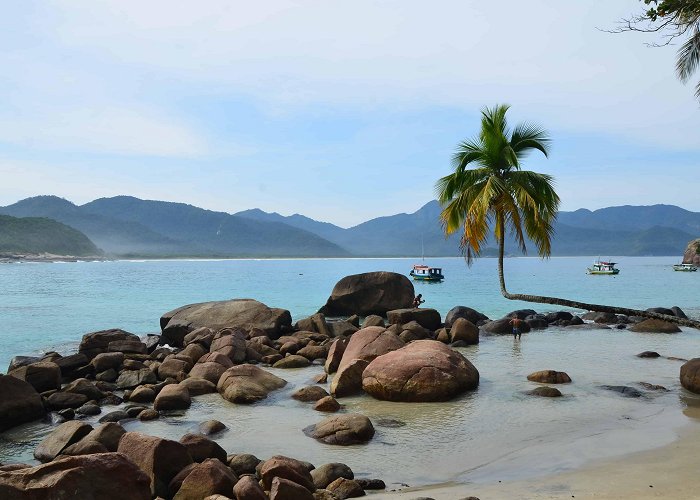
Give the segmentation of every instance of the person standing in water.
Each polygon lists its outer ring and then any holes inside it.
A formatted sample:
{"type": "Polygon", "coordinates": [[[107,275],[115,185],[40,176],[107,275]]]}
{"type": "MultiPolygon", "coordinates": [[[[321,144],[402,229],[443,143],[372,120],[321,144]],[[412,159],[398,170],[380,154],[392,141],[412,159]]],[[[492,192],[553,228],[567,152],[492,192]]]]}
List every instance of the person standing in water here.
{"type": "Polygon", "coordinates": [[[516,339],[520,339],[521,337],[521,327],[523,320],[520,319],[514,314],[509,322],[510,325],[512,325],[512,332],[515,340],[516,339]]]}

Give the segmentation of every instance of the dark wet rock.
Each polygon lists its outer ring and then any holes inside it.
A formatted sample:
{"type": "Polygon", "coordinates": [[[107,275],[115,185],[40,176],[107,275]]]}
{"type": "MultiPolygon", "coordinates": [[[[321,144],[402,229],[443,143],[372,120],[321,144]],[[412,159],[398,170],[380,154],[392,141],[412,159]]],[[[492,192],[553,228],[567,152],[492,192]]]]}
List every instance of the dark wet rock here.
{"type": "Polygon", "coordinates": [[[138,414],[138,419],[142,421],[149,421],[157,419],[160,417],[160,413],[157,411],[153,409],[145,409],[138,414]]]}
{"type": "Polygon", "coordinates": [[[326,359],[328,353],[329,347],[326,345],[307,345],[298,351],[296,355],[302,356],[306,358],[311,361],[318,359],[326,359]]]}
{"type": "Polygon", "coordinates": [[[609,330],[611,329],[608,325],[600,323],[575,323],[577,324],[572,323],[571,325],[567,326],[567,329],[576,330],[609,330]]]}
{"type": "Polygon", "coordinates": [[[413,285],[407,277],[401,274],[390,272],[372,272],[347,276],[341,279],[334,287],[329,299],[319,312],[329,315],[340,316],[354,314],[364,315],[377,314],[382,315],[391,310],[411,307],[415,293],[413,285]]]}
{"type": "Polygon", "coordinates": [[[316,489],[326,489],[326,487],[338,478],[354,479],[354,473],[346,464],[340,463],[327,463],[311,471],[313,482],[316,489]]]}
{"type": "Polygon", "coordinates": [[[546,397],[561,397],[562,393],[557,389],[552,387],[544,386],[535,388],[528,392],[528,394],[537,396],[546,397]]]}
{"type": "Polygon", "coordinates": [[[319,400],[329,395],[327,391],[321,387],[317,386],[307,386],[299,389],[292,394],[292,398],[300,401],[307,402],[314,402],[319,400]]]}
{"type": "Polygon", "coordinates": [[[324,367],[326,374],[331,374],[336,372],[348,343],[348,339],[342,338],[337,338],[332,343],[329,349],[324,367]]]}
{"type": "Polygon", "coordinates": [[[650,383],[644,382],[638,382],[637,384],[647,390],[652,391],[665,392],[669,392],[669,391],[666,387],[659,385],[655,385],[650,383]]]}
{"type": "Polygon", "coordinates": [[[449,338],[451,342],[457,342],[461,341],[468,345],[479,344],[479,329],[475,324],[464,318],[456,318],[453,322],[451,329],[449,331],[449,338]]]}
{"type": "MultiPolygon", "coordinates": [[[[95,375],[96,381],[107,382],[111,383],[116,381],[119,374],[115,369],[111,368],[99,373],[95,375]]],[[[116,384],[115,389],[116,391],[116,384]]]]}
{"type": "Polygon", "coordinates": [[[623,396],[627,397],[636,398],[641,397],[643,394],[638,390],[632,387],[628,386],[601,385],[600,388],[611,391],[616,392],[623,396]]]}
{"type": "Polygon", "coordinates": [[[202,434],[207,436],[220,433],[227,429],[227,426],[223,423],[217,420],[212,419],[200,423],[198,426],[198,431],[202,434]]]}
{"type": "Polygon", "coordinates": [[[45,463],[50,461],[57,457],[65,448],[79,441],[90,433],[93,428],[89,425],[85,423],[77,421],[69,421],[60,425],[44,438],[34,451],[34,457],[38,460],[45,463]]]}
{"type": "Polygon", "coordinates": [[[258,466],[262,461],[252,454],[236,454],[228,457],[228,465],[237,475],[241,476],[245,474],[255,474],[258,466]]]}
{"type": "Polygon", "coordinates": [[[121,352],[127,354],[147,354],[147,347],[142,341],[138,340],[132,340],[127,339],[123,340],[117,340],[109,342],[107,348],[107,352],[121,352]]]}
{"type": "Polygon", "coordinates": [[[79,348],[79,352],[85,355],[89,359],[93,359],[97,354],[107,352],[110,342],[123,341],[128,341],[141,342],[138,336],[120,329],[110,329],[90,333],[83,335],[79,348]]]}
{"type": "Polygon", "coordinates": [[[329,329],[330,327],[332,337],[348,337],[352,335],[357,332],[359,328],[352,324],[346,321],[339,320],[337,321],[329,322],[329,329]]]}
{"type": "Polygon", "coordinates": [[[236,500],[268,500],[268,497],[262,488],[252,476],[245,476],[240,478],[234,487],[233,490],[236,500]]]}
{"type": "Polygon", "coordinates": [[[88,397],[82,394],[69,393],[65,392],[58,392],[53,394],[52,394],[47,398],[47,402],[50,409],[55,410],[59,410],[69,408],[77,408],[83,405],[89,400],[88,397]]]}
{"type": "Polygon", "coordinates": [[[337,400],[329,395],[320,399],[314,404],[313,409],[317,411],[328,412],[334,412],[339,411],[341,407],[337,400]]]}
{"type": "Polygon", "coordinates": [[[445,327],[449,329],[453,325],[455,320],[459,318],[465,319],[476,325],[481,321],[487,321],[488,317],[481,313],[471,308],[463,306],[455,306],[447,314],[445,318],[445,327]]]}
{"type": "Polygon", "coordinates": [[[327,444],[344,446],[364,443],[370,440],[374,435],[375,431],[371,422],[367,417],[357,414],[345,414],[328,417],[316,425],[304,429],[305,433],[310,436],[327,444]]]}
{"type": "Polygon", "coordinates": [[[102,453],[96,454],[61,458],[48,464],[0,473],[0,490],[2,497],[8,500],[70,499],[121,500],[128,498],[123,494],[127,491],[129,500],[147,500],[151,498],[148,479],[140,469],[124,456],[116,453],[102,453]]]}
{"type": "MultiPolygon", "coordinates": [[[[512,334],[513,326],[509,323],[513,318],[506,317],[498,320],[491,321],[482,325],[481,329],[487,333],[504,335],[502,334],[512,334]]],[[[521,333],[527,333],[530,331],[530,327],[527,323],[523,322],[520,326],[521,333]]]]}
{"type": "Polygon", "coordinates": [[[311,492],[315,490],[313,480],[309,470],[301,461],[288,457],[277,455],[264,462],[259,469],[263,486],[267,491],[271,488],[274,478],[282,478],[293,482],[311,492]]]}
{"type": "Polygon", "coordinates": [[[107,396],[99,401],[99,404],[103,406],[116,406],[122,403],[124,399],[114,394],[108,394],[107,396]]]}
{"type": "Polygon", "coordinates": [[[75,410],[71,408],[67,408],[67,409],[60,410],[55,413],[64,419],[64,421],[70,420],[73,420],[75,417],[75,410]]]}
{"type": "Polygon", "coordinates": [[[618,316],[613,313],[599,312],[590,312],[583,315],[583,319],[591,320],[595,323],[606,324],[616,324],[619,320],[618,316]]]}
{"type": "Polygon", "coordinates": [[[124,410],[130,418],[137,418],[144,410],[148,409],[148,407],[143,405],[137,404],[130,404],[125,407],[124,410]]]}
{"type": "Polygon", "coordinates": [[[680,371],[680,381],[682,386],[693,393],[700,394],[700,358],[693,358],[681,366],[680,371]]]}
{"type": "Polygon", "coordinates": [[[280,477],[275,477],[272,481],[270,489],[270,500],[314,500],[313,496],[309,490],[294,482],[280,477]]]}
{"type": "Polygon", "coordinates": [[[653,351],[645,351],[638,354],[637,353],[637,357],[644,358],[656,358],[660,357],[660,353],[653,351]]]}
{"type": "Polygon", "coordinates": [[[115,410],[117,411],[110,412],[101,417],[99,420],[100,423],[113,422],[117,422],[131,418],[126,411],[122,410],[115,410]]]}
{"type": "Polygon", "coordinates": [[[254,365],[239,365],[227,369],[221,377],[217,385],[217,389],[224,399],[234,403],[252,403],[260,400],[266,398],[269,393],[286,385],[286,381],[254,365]]]}
{"type": "Polygon", "coordinates": [[[187,305],[164,314],[161,318],[162,337],[161,341],[176,346],[182,346],[185,335],[200,327],[206,327],[216,330],[237,327],[249,331],[253,329],[260,329],[272,338],[278,338],[284,331],[291,330],[291,316],[288,310],[271,308],[260,302],[250,299],[233,299],[235,300],[208,302],[187,305]]]}
{"type": "Polygon", "coordinates": [[[657,333],[678,333],[682,331],[676,324],[656,319],[647,319],[630,327],[629,330],[634,332],[657,333]]]}
{"type": "Polygon", "coordinates": [[[677,306],[672,306],[671,310],[675,316],[684,319],[688,319],[687,315],[686,315],[682,309],[677,306]]]}
{"type": "Polygon", "coordinates": [[[548,327],[549,323],[544,315],[540,314],[530,315],[525,318],[525,323],[532,329],[543,329],[548,327]]]}
{"type": "Polygon", "coordinates": [[[42,358],[37,356],[14,356],[11,360],[7,370],[8,373],[18,368],[34,363],[42,361],[42,358]]]}
{"type": "Polygon", "coordinates": [[[361,486],[354,480],[341,477],[335,480],[327,486],[327,489],[333,493],[340,500],[344,500],[348,498],[355,498],[365,496],[365,493],[361,486]]]}
{"type": "Polygon", "coordinates": [[[389,324],[397,324],[404,325],[413,321],[417,322],[420,325],[428,330],[434,331],[440,327],[442,322],[440,314],[437,310],[429,308],[405,308],[387,311],[387,316],[389,324]]]}
{"type": "Polygon", "coordinates": [[[387,488],[384,481],[380,479],[354,479],[364,490],[382,490],[387,488]]]}
{"type": "Polygon", "coordinates": [[[378,357],[371,362],[362,374],[362,386],[365,392],[378,399],[393,401],[422,402],[448,400],[466,391],[476,388],[479,382],[479,371],[458,352],[437,341],[431,340],[420,340],[378,357]]]}
{"type": "Polygon", "coordinates": [[[76,414],[88,416],[93,416],[101,414],[101,409],[98,404],[88,402],[75,410],[76,414]]]}
{"type": "Polygon", "coordinates": [[[553,323],[559,321],[571,321],[574,316],[570,312],[564,311],[558,311],[556,312],[551,312],[544,315],[545,318],[548,323],[553,323]]]}
{"type": "Polygon", "coordinates": [[[675,312],[671,309],[662,307],[652,307],[654,308],[650,308],[646,309],[646,312],[650,312],[660,314],[672,316],[675,316],[675,312]]]}
{"type": "Polygon", "coordinates": [[[527,376],[527,379],[534,382],[554,384],[569,383],[571,382],[571,379],[567,373],[551,370],[543,370],[532,373],[527,376]]]}
{"type": "Polygon", "coordinates": [[[83,439],[99,442],[110,452],[116,452],[121,436],[126,432],[122,426],[116,423],[110,422],[98,425],[83,439]]]}
{"type": "Polygon", "coordinates": [[[313,382],[319,384],[323,384],[327,383],[328,378],[328,374],[324,372],[313,377],[313,382]]]}
{"type": "Polygon", "coordinates": [[[34,387],[37,392],[43,392],[51,390],[60,389],[61,385],[61,370],[57,364],[49,361],[42,361],[23,366],[12,371],[8,375],[12,376],[21,380],[25,381],[34,387]]]}
{"type": "Polygon", "coordinates": [[[189,392],[186,387],[178,384],[171,384],[164,387],[158,394],[155,399],[153,408],[157,411],[177,410],[181,410],[189,408],[191,404],[191,398],[189,392]]]}
{"type": "Polygon", "coordinates": [[[184,479],[173,500],[200,500],[215,494],[229,495],[232,491],[234,486],[238,480],[237,476],[233,472],[220,461],[215,459],[208,459],[200,463],[195,465],[184,479]]]}
{"type": "Polygon", "coordinates": [[[84,366],[88,364],[89,360],[84,354],[80,353],[74,354],[62,357],[55,360],[54,361],[59,367],[62,376],[67,377],[71,376],[75,371],[84,366]]]}
{"type": "Polygon", "coordinates": [[[178,472],[191,463],[192,459],[185,446],[177,442],[135,432],[127,432],[122,437],[119,443],[118,452],[124,454],[142,470],[149,477],[151,493],[156,496],[168,497],[168,485],[178,472]]]}
{"type": "Polygon", "coordinates": [[[85,395],[89,399],[99,401],[107,395],[91,382],[84,378],[79,378],[67,385],[63,390],[66,392],[85,395]]]}
{"type": "Polygon", "coordinates": [[[202,462],[209,458],[216,458],[226,465],[227,461],[227,455],[225,450],[216,442],[201,434],[187,433],[178,441],[186,447],[194,462],[202,462]]]}
{"type": "Polygon", "coordinates": [[[40,418],[45,415],[45,409],[42,403],[41,397],[35,389],[28,383],[17,378],[5,375],[0,375],[0,432],[4,431],[14,426],[40,418]]]}
{"type": "Polygon", "coordinates": [[[273,367],[276,368],[288,369],[295,368],[301,368],[306,367],[310,365],[310,361],[306,358],[299,355],[291,354],[278,361],[274,363],[273,367]]]}
{"type": "Polygon", "coordinates": [[[376,425],[380,427],[393,428],[399,428],[403,427],[407,424],[401,420],[390,418],[382,418],[375,421],[376,425]]]}

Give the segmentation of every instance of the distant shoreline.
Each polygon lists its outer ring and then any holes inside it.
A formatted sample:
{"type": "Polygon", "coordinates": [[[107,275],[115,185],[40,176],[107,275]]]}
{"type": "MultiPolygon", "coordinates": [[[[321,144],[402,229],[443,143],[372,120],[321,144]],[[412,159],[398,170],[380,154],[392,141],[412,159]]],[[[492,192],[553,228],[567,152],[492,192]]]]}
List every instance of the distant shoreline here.
{"type": "Polygon", "coordinates": [[[17,263],[56,262],[68,262],[91,261],[99,261],[116,260],[103,256],[83,256],[61,255],[46,253],[35,254],[13,253],[0,253],[0,263],[17,263]]]}

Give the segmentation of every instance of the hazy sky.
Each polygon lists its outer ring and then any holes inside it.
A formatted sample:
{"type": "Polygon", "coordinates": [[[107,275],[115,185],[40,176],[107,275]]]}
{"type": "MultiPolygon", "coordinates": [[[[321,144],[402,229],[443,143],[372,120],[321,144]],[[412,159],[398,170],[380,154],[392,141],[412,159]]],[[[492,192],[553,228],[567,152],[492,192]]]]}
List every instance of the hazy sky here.
{"type": "Polygon", "coordinates": [[[606,2],[520,1],[264,1],[22,1],[4,3],[0,32],[0,206],[37,194],[55,194],[80,204],[99,197],[127,194],[142,198],[178,201],[229,212],[256,207],[285,214],[298,213],[346,226],[377,216],[415,210],[434,197],[434,181],[450,172],[449,158],[457,142],[478,132],[479,110],[485,105],[511,103],[511,121],[531,120],[549,129],[554,140],[550,159],[532,155],[525,168],[554,174],[564,210],[631,204],[670,203],[700,212],[697,175],[700,165],[699,107],[693,96],[693,85],[683,86],[674,78],[675,47],[654,49],[644,46],[652,38],[635,34],[614,35],[599,31],[644,7],[638,0],[606,2]]]}

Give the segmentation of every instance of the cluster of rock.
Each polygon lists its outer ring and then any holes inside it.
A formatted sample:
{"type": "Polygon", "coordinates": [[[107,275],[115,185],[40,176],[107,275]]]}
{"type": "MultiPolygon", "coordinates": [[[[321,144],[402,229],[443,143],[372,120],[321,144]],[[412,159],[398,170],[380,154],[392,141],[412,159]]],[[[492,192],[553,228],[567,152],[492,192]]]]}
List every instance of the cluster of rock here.
{"type": "MultiPolygon", "coordinates": [[[[0,496],[8,500],[24,498],[91,498],[105,500],[129,498],[135,500],[156,498],[182,500],[267,500],[339,500],[364,496],[365,490],[385,488],[384,482],[376,479],[356,479],[350,467],[341,463],[329,463],[316,468],[310,463],[283,456],[274,456],[264,461],[251,454],[228,454],[219,444],[202,434],[186,434],[178,442],[135,432],[126,432],[118,423],[104,423],[95,428],[79,421],[69,421],[60,425],[40,443],[35,452],[35,457],[45,464],[33,467],[27,464],[0,465],[0,496]]],[[[218,429],[226,428],[219,421],[209,421],[207,427],[218,429]]]]}
{"type": "Polygon", "coordinates": [[[700,238],[698,238],[689,242],[685,249],[683,258],[682,262],[684,263],[693,264],[700,267],[700,238]]]}

